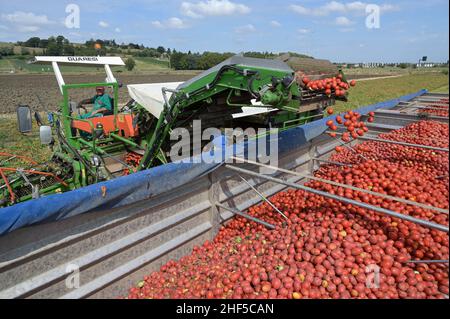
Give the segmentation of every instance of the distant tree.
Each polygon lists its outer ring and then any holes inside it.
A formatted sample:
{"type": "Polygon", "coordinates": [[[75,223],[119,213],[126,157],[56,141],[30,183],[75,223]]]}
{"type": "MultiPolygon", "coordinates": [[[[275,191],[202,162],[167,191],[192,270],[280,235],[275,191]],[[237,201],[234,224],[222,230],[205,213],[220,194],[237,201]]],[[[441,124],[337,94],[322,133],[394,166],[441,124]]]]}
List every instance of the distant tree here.
{"type": "Polygon", "coordinates": [[[94,47],[95,43],[96,43],[94,39],[92,37],[91,39],[86,41],[85,44],[86,47],[94,47]]]}
{"type": "Polygon", "coordinates": [[[24,46],[29,47],[38,48],[41,40],[39,37],[32,37],[23,43],[24,46]]]}
{"type": "Polygon", "coordinates": [[[173,50],[173,52],[170,57],[170,66],[176,70],[181,70],[182,68],[181,61],[183,57],[185,54],[180,52],[176,52],[176,50],[173,50]]]}
{"type": "Polygon", "coordinates": [[[58,45],[62,45],[65,39],[64,36],[60,35],[56,37],[56,41],[58,45]]]}
{"type": "Polygon", "coordinates": [[[166,52],[165,48],[162,46],[158,46],[156,50],[158,53],[162,54],[166,52]]]}
{"type": "Polygon", "coordinates": [[[59,45],[55,42],[50,42],[48,46],[47,51],[46,51],[48,55],[53,56],[58,56],[62,55],[62,47],[58,46],[59,45]]]}
{"type": "Polygon", "coordinates": [[[64,44],[63,49],[64,55],[72,56],[75,55],[75,47],[71,44],[64,44]]]}
{"type": "Polygon", "coordinates": [[[4,47],[0,47],[0,56],[7,56],[14,55],[14,51],[13,46],[6,46],[4,47]]]}
{"type": "Polygon", "coordinates": [[[197,65],[197,69],[205,70],[210,68],[222,62],[231,56],[233,55],[229,53],[227,53],[223,54],[214,52],[204,52],[199,58],[197,65]]]}
{"type": "Polygon", "coordinates": [[[134,68],[136,64],[135,60],[132,58],[130,57],[126,60],[125,65],[125,66],[128,71],[132,71],[134,68]]]}
{"type": "Polygon", "coordinates": [[[48,43],[49,43],[48,39],[41,39],[39,43],[39,48],[46,48],[48,47],[48,43]]]}
{"type": "Polygon", "coordinates": [[[399,68],[404,69],[408,68],[408,64],[406,63],[400,63],[399,66],[399,68]]]}
{"type": "Polygon", "coordinates": [[[53,36],[52,36],[48,38],[48,45],[52,44],[52,43],[56,44],[56,38],[53,36]]]}

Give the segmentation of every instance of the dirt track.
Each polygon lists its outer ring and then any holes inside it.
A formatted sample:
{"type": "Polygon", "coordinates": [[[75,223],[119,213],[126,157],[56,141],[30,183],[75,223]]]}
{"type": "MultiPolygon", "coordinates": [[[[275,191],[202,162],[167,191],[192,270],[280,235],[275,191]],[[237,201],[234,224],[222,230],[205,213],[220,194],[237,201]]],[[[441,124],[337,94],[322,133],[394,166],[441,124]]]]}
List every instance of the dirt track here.
{"type": "MultiPolygon", "coordinates": [[[[53,74],[51,75],[0,75],[0,113],[10,113],[14,112],[19,104],[29,105],[33,111],[38,110],[56,110],[58,104],[62,98],[58,88],[56,80],[53,74]],[[38,95],[44,106],[40,105],[38,95]]],[[[122,81],[124,85],[119,92],[119,103],[126,103],[129,99],[126,84],[150,83],[167,82],[185,81],[194,75],[163,75],[116,75],[119,81],[122,81]]],[[[104,76],[100,75],[68,75],[63,77],[67,84],[75,83],[100,82],[104,82],[104,76]]],[[[79,101],[85,98],[95,95],[94,89],[84,89],[82,90],[75,90],[71,95],[71,99],[75,101],[79,101]]]]}

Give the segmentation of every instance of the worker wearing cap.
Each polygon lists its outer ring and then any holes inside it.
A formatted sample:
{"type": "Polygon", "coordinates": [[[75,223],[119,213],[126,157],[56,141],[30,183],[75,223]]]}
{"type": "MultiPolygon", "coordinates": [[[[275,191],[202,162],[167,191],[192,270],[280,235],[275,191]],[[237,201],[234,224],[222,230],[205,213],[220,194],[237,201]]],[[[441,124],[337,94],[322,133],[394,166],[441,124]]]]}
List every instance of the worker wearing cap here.
{"type": "Polygon", "coordinates": [[[110,96],[107,94],[105,94],[105,87],[101,86],[96,87],[96,95],[92,98],[81,101],[78,105],[79,108],[83,108],[87,113],[80,116],[81,119],[85,119],[95,117],[100,117],[112,113],[112,105],[110,96]],[[87,112],[86,108],[85,108],[84,104],[94,104],[93,110],[91,112],[87,112]]]}

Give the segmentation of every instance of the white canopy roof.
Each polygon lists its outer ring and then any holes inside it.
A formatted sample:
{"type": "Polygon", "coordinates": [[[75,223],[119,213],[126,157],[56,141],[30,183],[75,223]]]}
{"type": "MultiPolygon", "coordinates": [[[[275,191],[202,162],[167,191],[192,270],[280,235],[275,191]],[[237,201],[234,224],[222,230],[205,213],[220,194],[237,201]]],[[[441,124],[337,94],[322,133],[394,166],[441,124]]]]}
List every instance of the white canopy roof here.
{"type": "Polygon", "coordinates": [[[120,57],[108,57],[86,56],[37,56],[28,62],[34,64],[52,64],[52,62],[56,62],[63,65],[65,64],[72,65],[76,64],[83,65],[90,65],[97,66],[102,65],[121,66],[126,65],[120,57]]]}
{"type": "MultiPolygon", "coordinates": [[[[159,118],[160,114],[163,110],[164,102],[161,89],[166,88],[175,90],[182,82],[169,82],[165,83],[137,84],[127,85],[128,90],[131,97],[155,117],[159,118]]],[[[276,109],[265,107],[259,102],[252,100],[252,104],[256,106],[260,105],[261,107],[242,107],[242,113],[233,114],[233,118],[240,118],[248,116],[276,111],[276,109]]],[[[167,98],[169,99],[172,93],[167,92],[167,98]]]]}
{"type": "MultiPolygon", "coordinates": [[[[175,89],[183,82],[169,82],[167,83],[136,84],[128,85],[127,86],[130,97],[140,104],[143,107],[154,116],[158,119],[163,109],[164,103],[162,92],[162,88],[175,89]]],[[[169,99],[172,93],[167,92],[167,98],[169,99]]]]}

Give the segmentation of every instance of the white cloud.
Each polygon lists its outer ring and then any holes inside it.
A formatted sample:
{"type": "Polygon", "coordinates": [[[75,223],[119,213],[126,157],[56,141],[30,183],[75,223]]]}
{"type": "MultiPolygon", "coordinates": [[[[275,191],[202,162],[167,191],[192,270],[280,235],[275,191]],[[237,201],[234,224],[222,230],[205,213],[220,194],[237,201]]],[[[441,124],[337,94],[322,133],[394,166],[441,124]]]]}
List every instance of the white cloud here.
{"type": "Polygon", "coordinates": [[[281,23],[277,22],[279,21],[274,20],[273,19],[270,23],[271,26],[276,27],[280,27],[282,26],[281,23]]]}
{"type": "Polygon", "coordinates": [[[163,28],[164,26],[161,22],[157,20],[158,21],[152,21],[151,24],[155,27],[159,28],[163,28]]]}
{"type": "MultiPolygon", "coordinates": [[[[318,16],[327,16],[332,13],[351,14],[365,14],[366,7],[370,4],[368,3],[357,1],[346,3],[336,1],[332,1],[321,6],[313,8],[308,8],[301,5],[290,5],[289,8],[293,11],[301,15],[318,16]]],[[[388,4],[384,4],[380,6],[381,13],[382,12],[396,11],[400,8],[396,5],[388,4]]]]}
{"type": "Polygon", "coordinates": [[[81,37],[82,35],[78,32],[70,32],[69,35],[75,37],[81,37]]]}
{"type": "Polygon", "coordinates": [[[367,3],[359,2],[361,1],[355,1],[357,2],[348,3],[343,11],[343,12],[350,11],[363,11],[363,13],[366,9],[367,3]],[[346,9],[348,10],[345,10],[346,9]]]}
{"type": "Polygon", "coordinates": [[[299,33],[303,35],[310,33],[310,30],[309,29],[301,28],[297,30],[298,32],[299,33]]]}
{"type": "Polygon", "coordinates": [[[152,21],[152,25],[155,27],[162,29],[184,29],[189,27],[182,19],[175,17],[174,17],[167,19],[168,20],[162,22],[158,20],[154,21],[152,21]]]}
{"type": "Polygon", "coordinates": [[[8,27],[4,25],[0,25],[0,30],[9,30],[9,28],[8,27]]]}
{"type": "Polygon", "coordinates": [[[337,17],[335,20],[335,24],[339,26],[350,26],[354,24],[355,23],[346,17],[342,16],[341,17],[337,17]]]}
{"type": "Polygon", "coordinates": [[[17,11],[11,14],[2,14],[2,19],[9,22],[14,23],[18,23],[30,25],[42,25],[51,24],[52,22],[48,19],[46,15],[35,15],[34,13],[30,12],[27,13],[22,11],[17,11]]]}
{"type": "Polygon", "coordinates": [[[120,33],[121,31],[121,29],[117,27],[116,26],[115,31],[116,33],[120,33]]]}
{"type": "Polygon", "coordinates": [[[207,0],[205,1],[200,1],[195,3],[189,2],[182,2],[181,7],[181,13],[186,16],[193,18],[201,18],[207,16],[223,16],[237,14],[246,14],[251,11],[249,7],[243,4],[237,3],[227,0],[207,0]]]}
{"type": "Polygon", "coordinates": [[[19,32],[27,33],[30,32],[37,32],[40,28],[37,26],[33,26],[20,25],[16,27],[19,32]]]}
{"type": "Polygon", "coordinates": [[[256,30],[256,29],[252,24],[248,24],[246,25],[240,26],[236,28],[235,27],[235,32],[239,34],[249,33],[251,32],[255,32],[256,30]]]}
{"type": "Polygon", "coordinates": [[[6,14],[1,14],[1,20],[5,21],[9,23],[15,27],[19,32],[35,32],[39,30],[43,26],[53,24],[54,22],[49,20],[46,15],[37,15],[31,12],[15,11],[14,13],[6,14]]]}
{"type": "Polygon", "coordinates": [[[105,28],[109,27],[109,24],[108,23],[104,21],[100,21],[98,24],[100,27],[105,28]]]}
{"type": "Polygon", "coordinates": [[[388,12],[397,11],[401,8],[399,6],[388,4],[385,4],[381,5],[381,12],[388,12]]]}

